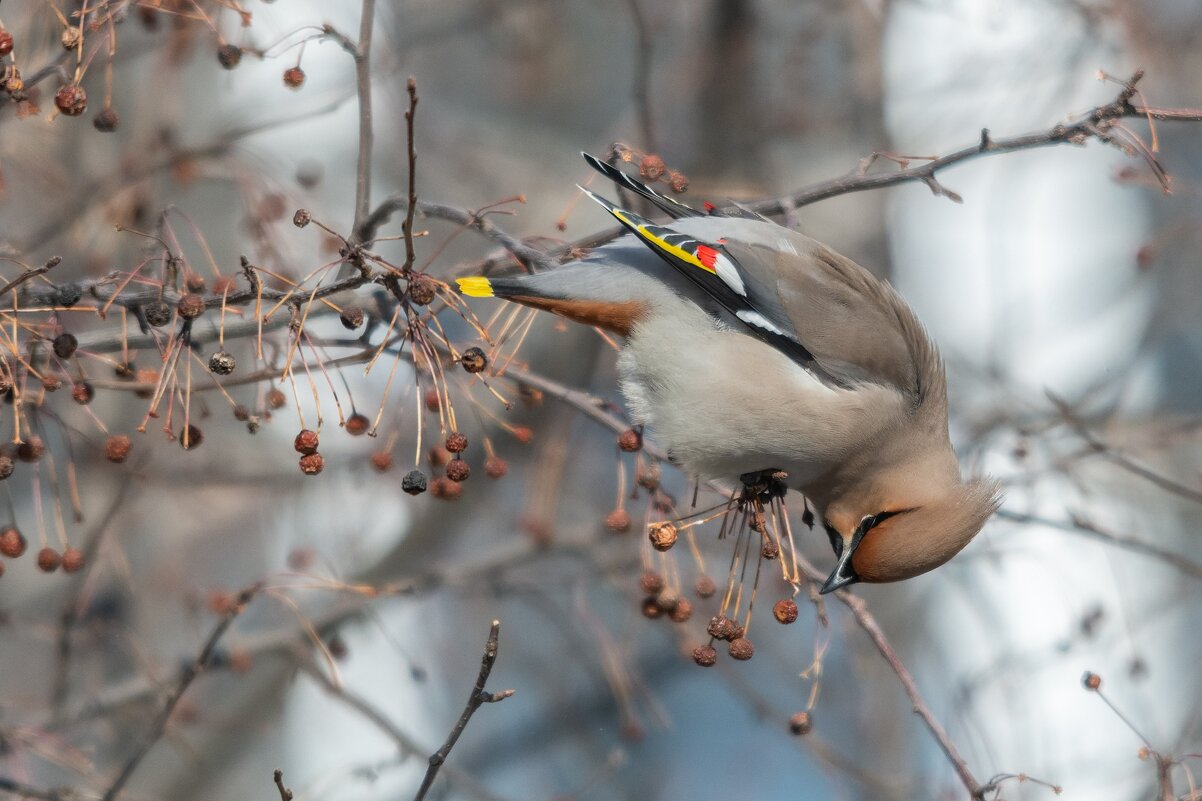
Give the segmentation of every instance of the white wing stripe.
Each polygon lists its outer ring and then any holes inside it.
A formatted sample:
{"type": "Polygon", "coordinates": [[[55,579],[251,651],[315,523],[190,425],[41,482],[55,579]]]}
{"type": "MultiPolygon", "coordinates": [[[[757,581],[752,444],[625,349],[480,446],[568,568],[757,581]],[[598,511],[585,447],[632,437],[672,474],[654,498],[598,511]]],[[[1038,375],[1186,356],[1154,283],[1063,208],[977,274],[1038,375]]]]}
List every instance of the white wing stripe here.
{"type": "Polygon", "coordinates": [[[742,321],[750,325],[758,327],[781,336],[787,336],[781,329],[772,323],[760,313],[752,310],[738,310],[735,315],[742,321]]]}
{"type": "Polygon", "coordinates": [[[724,255],[719,253],[716,258],[714,264],[716,275],[733,290],[739,295],[743,297],[747,296],[746,289],[738,270],[732,262],[724,255]]]}

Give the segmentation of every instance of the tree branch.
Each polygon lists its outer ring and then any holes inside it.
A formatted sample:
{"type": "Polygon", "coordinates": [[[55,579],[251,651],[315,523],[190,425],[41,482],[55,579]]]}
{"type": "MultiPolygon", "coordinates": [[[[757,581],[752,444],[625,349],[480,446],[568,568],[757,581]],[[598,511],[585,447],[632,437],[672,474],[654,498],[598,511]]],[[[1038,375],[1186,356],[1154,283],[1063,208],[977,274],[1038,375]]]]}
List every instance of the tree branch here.
{"type": "Polygon", "coordinates": [[[429,767],[413,801],[423,801],[443,764],[476,710],[483,704],[499,702],[513,695],[514,690],[510,689],[492,693],[486,692],[485,685],[490,675],[498,653],[500,620],[493,620],[487,640],[478,677],[464,709],[443,746],[429,758],[429,767]]]}
{"type": "Polygon", "coordinates": [[[206,669],[217,647],[218,643],[260,588],[258,583],[241,591],[221,620],[212,632],[194,661],[185,667],[174,688],[148,730],[112,783],[102,796],[102,801],[112,801],[117,797],[156,742],[161,738],[178,703],[196,677],[206,669]]]}

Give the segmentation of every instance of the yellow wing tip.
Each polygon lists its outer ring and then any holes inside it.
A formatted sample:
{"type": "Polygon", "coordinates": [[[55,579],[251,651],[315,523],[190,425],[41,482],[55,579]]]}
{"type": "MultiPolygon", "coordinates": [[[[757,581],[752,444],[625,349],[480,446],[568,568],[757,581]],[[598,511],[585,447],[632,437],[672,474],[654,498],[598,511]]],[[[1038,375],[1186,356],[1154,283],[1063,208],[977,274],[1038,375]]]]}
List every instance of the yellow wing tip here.
{"type": "Polygon", "coordinates": [[[469,277],[456,279],[459,291],[462,295],[481,298],[494,297],[493,289],[489,279],[482,276],[469,277]]]}

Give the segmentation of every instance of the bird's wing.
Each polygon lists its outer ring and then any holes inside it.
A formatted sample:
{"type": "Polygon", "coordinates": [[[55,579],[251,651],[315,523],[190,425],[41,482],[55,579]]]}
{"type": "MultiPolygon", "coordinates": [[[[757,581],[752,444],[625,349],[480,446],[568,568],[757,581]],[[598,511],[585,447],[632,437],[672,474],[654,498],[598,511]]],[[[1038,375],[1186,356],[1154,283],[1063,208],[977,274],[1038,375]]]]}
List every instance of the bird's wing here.
{"type": "Polygon", "coordinates": [[[727,218],[694,218],[678,220],[673,226],[658,225],[632,212],[623,209],[587,189],[580,188],[605,209],[653,251],[717,302],[758,337],[792,358],[829,384],[843,387],[847,383],[824,370],[794,333],[788,320],[778,315],[776,321],[761,313],[744,279],[747,273],[725,253],[722,243],[703,241],[681,230],[683,223],[716,222],[727,218]]]}
{"type": "Polygon", "coordinates": [[[608,178],[650,200],[676,218],[670,225],[658,225],[587,190],[583,190],[656,253],[711,297],[759,338],[785,353],[829,385],[843,387],[866,383],[886,384],[919,401],[936,397],[945,400],[945,378],[938,352],[909,307],[891,287],[855,263],[814,240],[752,214],[705,215],[660,194],[622,172],[585,154],[586,160],[608,178]]]}
{"type": "Polygon", "coordinates": [[[728,220],[724,249],[738,267],[760,313],[796,338],[809,351],[820,366],[847,384],[869,382],[890,385],[918,400],[946,395],[944,372],[938,351],[911,309],[892,287],[849,259],[810,238],[777,225],[743,220],[728,220]]]}

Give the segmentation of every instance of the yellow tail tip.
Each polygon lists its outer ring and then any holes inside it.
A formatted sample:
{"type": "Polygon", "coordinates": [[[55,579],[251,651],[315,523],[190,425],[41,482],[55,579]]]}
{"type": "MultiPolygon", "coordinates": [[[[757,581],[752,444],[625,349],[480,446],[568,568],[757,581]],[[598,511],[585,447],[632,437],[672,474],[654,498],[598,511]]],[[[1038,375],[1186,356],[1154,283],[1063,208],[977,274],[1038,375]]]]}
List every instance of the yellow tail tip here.
{"type": "Polygon", "coordinates": [[[494,293],[489,279],[481,276],[475,276],[456,279],[458,285],[458,289],[461,294],[470,297],[493,297],[494,293]]]}

